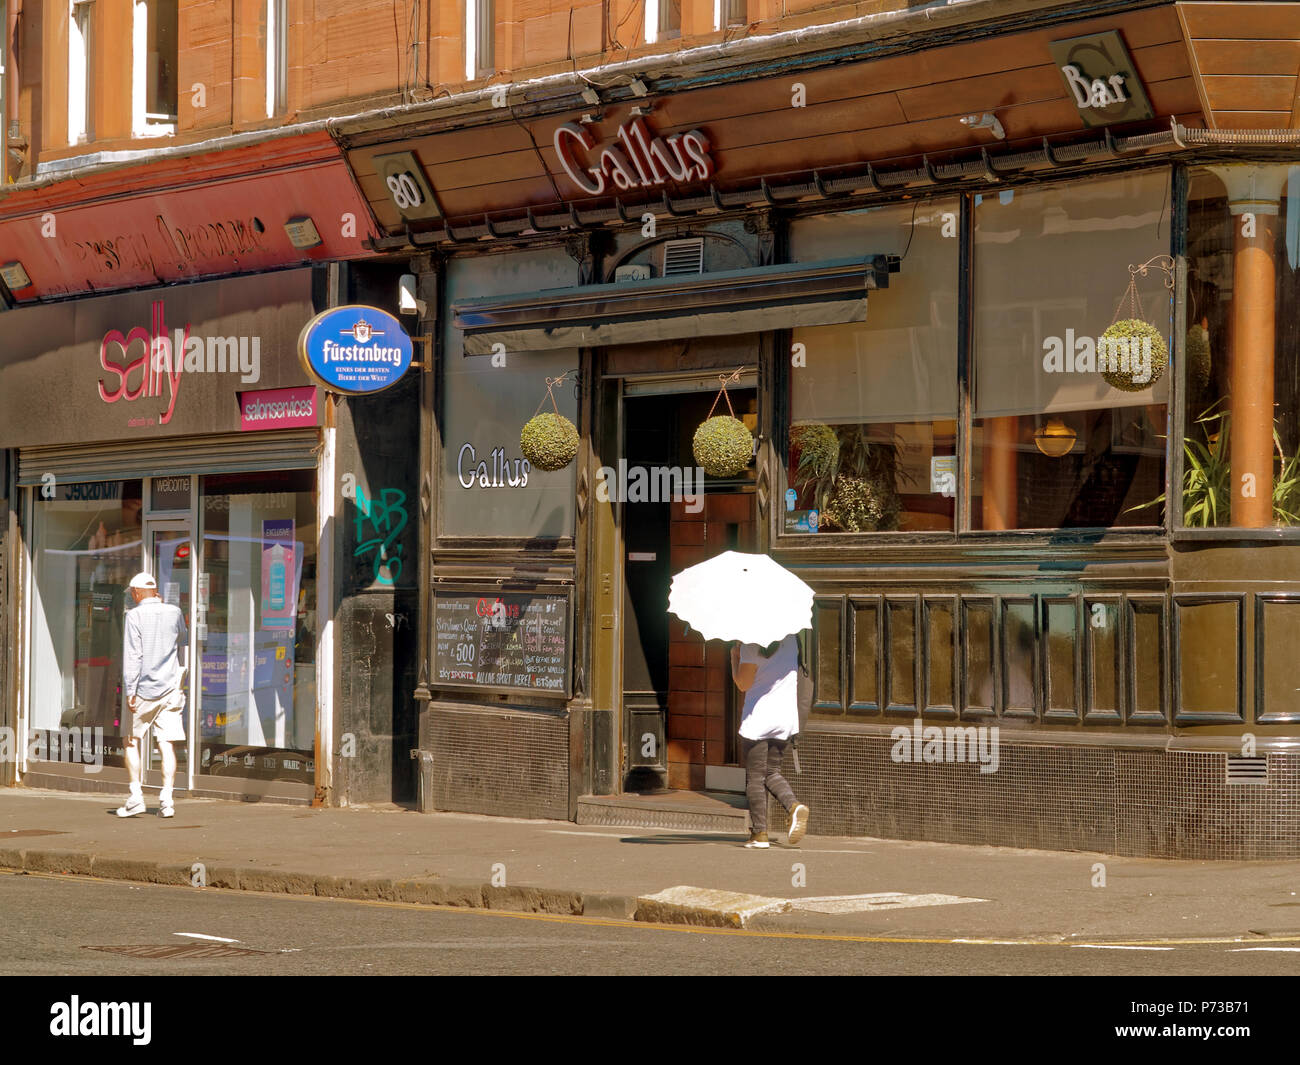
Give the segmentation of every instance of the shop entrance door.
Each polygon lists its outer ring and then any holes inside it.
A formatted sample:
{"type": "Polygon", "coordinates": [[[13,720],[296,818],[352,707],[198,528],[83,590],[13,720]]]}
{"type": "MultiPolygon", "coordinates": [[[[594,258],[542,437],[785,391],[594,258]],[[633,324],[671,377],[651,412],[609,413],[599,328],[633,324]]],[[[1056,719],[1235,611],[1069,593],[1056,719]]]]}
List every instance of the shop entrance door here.
{"type": "MultiPolygon", "coordinates": [[[[193,604],[195,564],[195,543],[191,521],[187,519],[145,519],[144,542],[147,553],[146,566],[157,582],[159,596],[166,602],[179,607],[184,615],[189,636],[186,660],[190,667],[186,677],[185,743],[173,745],[178,764],[176,786],[188,788],[192,786],[192,767],[190,755],[195,733],[195,673],[194,664],[195,632],[193,604]]],[[[161,760],[151,732],[146,744],[146,787],[162,787],[161,760]]]]}
{"type": "MultiPolygon", "coordinates": [[[[707,642],[666,609],[672,574],[727,550],[753,551],[757,547],[752,466],[732,479],[699,481],[692,449],[693,432],[707,417],[716,392],[716,374],[708,382],[695,378],[624,383],[623,444],[617,489],[622,503],[623,574],[622,679],[625,791],[643,791],[663,788],[703,790],[735,776],[739,701],[727,667],[727,646],[718,640],[707,642]]],[[[756,388],[728,389],[737,415],[756,424],[756,388]]]]}

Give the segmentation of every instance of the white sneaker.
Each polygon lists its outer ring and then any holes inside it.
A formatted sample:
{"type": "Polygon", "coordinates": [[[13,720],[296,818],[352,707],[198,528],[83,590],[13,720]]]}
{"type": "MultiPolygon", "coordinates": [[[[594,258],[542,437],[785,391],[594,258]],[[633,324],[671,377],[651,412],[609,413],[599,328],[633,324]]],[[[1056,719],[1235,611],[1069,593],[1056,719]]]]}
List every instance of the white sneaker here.
{"type": "Polygon", "coordinates": [[[161,806],[159,813],[159,816],[165,818],[170,818],[174,816],[175,812],[174,805],[169,804],[161,806]]]}
{"type": "Polygon", "coordinates": [[[125,818],[142,814],[146,812],[146,807],[142,798],[129,797],[127,801],[120,807],[116,811],[117,816],[125,818]]]}
{"type": "Polygon", "coordinates": [[[788,844],[793,844],[799,842],[806,832],[810,812],[807,806],[801,803],[796,805],[791,815],[791,821],[788,838],[788,844]]]}

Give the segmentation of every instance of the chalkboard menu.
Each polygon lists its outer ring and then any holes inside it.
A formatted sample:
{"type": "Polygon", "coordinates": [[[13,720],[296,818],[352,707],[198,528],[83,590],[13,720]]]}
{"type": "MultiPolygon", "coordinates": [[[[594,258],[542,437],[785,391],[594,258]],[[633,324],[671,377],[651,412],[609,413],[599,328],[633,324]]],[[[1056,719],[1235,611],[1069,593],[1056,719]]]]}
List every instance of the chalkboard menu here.
{"type": "Polygon", "coordinates": [[[434,594],[435,655],[433,687],[445,688],[507,690],[571,697],[571,591],[525,592],[436,588],[434,594]]]}

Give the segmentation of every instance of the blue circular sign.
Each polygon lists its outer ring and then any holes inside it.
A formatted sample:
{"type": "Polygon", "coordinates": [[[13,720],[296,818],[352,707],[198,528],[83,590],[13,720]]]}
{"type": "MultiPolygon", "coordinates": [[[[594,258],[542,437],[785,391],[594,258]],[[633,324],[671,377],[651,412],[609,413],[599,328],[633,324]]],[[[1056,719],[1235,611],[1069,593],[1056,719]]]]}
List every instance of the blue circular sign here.
{"type": "Polygon", "coordinates": [[[380,392],[397,383],[410,367],[412,360],[412,342],[396,318],[383,310],[368,306],[350,305],[323,311],[306,324],[299,338],[299,358],[304,370],[315,383],[328,390],[346,395],[361,396],[380,392]]]}

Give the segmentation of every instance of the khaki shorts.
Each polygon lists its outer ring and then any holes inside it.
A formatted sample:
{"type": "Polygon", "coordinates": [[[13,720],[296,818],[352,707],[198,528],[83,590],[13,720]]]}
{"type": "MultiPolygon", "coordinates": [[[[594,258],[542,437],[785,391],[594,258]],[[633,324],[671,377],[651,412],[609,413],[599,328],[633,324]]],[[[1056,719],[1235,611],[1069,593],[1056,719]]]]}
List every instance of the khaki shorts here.
{"type": "Polygon", "coordinates": [[[156,740],[166,742],[183,742],[185,738],[183,715],[184,699],[183,691],[175,689],[154,700],[139,699],[133,712],[131,734],[134,738],[143,740],[150,725],[154,726],[156,740]]]}

